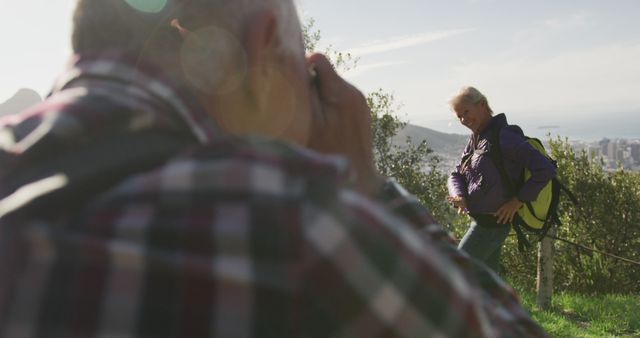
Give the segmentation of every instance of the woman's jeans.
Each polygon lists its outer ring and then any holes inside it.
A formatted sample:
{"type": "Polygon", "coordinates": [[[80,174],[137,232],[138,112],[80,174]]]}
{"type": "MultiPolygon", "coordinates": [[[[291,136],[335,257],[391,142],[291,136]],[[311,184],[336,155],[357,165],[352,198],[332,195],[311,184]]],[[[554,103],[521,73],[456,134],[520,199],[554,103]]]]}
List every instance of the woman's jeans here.
{"type": "Polygon", "coordinates": [[[478,220],[474,219],[469,229],[458,245],[458,249],[464,250],[472,257],[484,263],[498,274],[501,248],[511,229],[511,224],[498,224],[493,220],[488,222],[483,219],[480,226],[478,220]]]}

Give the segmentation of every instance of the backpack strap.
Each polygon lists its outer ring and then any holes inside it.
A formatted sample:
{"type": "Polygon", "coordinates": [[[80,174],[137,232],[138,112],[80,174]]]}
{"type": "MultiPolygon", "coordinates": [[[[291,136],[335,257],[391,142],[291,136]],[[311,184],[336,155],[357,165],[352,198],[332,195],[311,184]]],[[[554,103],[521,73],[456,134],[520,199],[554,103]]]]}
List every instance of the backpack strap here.
{"type": "MultiPolygon", "coordinates": [[[[490,144],[489,155],[503,182],[506,186],[510,194],[514,196],[516,195],[516,186],[509,176],[504,165],[504,160],[500,144],[500,134],[503,127],[492,129],[488,139],[490,144]]],[[[518,248],[520,252],[523,252],[532,245],[527,239],[522,229],[524,222],[516,212],[512,223],[512,227],[516,233],[518,241],[518,248]]],[[[530,202],[524,202],[530,210],[534,210],[530,202]]]]}
{"type": "MultiPolygon", "coordinates": [[[[548,222],[555,225],[560,226],[561,222],[558,216],[557,211],[559,203],[560,191],[563,186],[558,180],[555,176],[552,180],[552,199],[550,203],[550,207],[547,213],[547,219],[543,221],[545,222],[545,226],[543,226],[542,231],[538,236],[538,241],[541,241],[547,234],[551,227],[546,224],[548,222]]],[[[531,213],[537,218],[534,212],[531,213]]]]}
{"type": "Polygon", "coordinates": [[[573,193],[564,185],[558,180],[554,178],[555,182],[558,186],[559,187],[559,191],[564,191],[564,192],[574,205],[578,206],[580,205],[577,199],[573,193]]]}
{"type": "Polygon", "coordinates": [[[509,176],[506,171],[504,164],[503,156],[500,144],[500,133],[503,127],[495,128],[490,132],[488,139],[490,144],[489,152],[488,153],[502,180],[505,183],[510,194],[515,195],[516,189],[514,184],[509,176]]]}
{"type": "Polygon", "coordinates": [[[512,223],[512,227],[516,233],[517,237],[518,248],[519,252],[523,252],[527,249],[531,247],[531,243],[528,240],[522,229],[522,226],[524,222],[518,214],[517,213],[514,215],[514,219],[512,223]]]}
{"type": "MultiPolygon", "coordinates": [[[[562,225],[558,215],[558,209],[560,196],[560,192],[564,191],[567,196],[571,201],[574,205],[579,206],[578,201],[572,192],[555,177],[552,180],[552,199],[550,204],[550,208],[548,212],[548,218],[546,221],[558,226],[562,225]]],[[[551,227],[544,226],[542,231],[538,237],[538,241],[541,241],[547,234],[551,227]]]]}

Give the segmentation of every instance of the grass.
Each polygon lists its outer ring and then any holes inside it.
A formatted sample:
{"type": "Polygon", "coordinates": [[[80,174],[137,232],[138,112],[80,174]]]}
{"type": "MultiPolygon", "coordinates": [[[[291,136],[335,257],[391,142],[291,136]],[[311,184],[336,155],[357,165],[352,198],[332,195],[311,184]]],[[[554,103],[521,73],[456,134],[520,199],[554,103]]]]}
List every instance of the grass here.
{"type": "Polygon", "coordinates": [[[552,299],[552,309],[548,311],[541,311],[536,309],[534,292],[519,289],[516,285],[517,291],[524,305],[530,312],[535,320],[542,325],[547,332],[553,337],[569,337],[573,338],[586,337],[640,337],[640,295],[600,295],[592,296],[586,295],[556,294],[552,299]]]}

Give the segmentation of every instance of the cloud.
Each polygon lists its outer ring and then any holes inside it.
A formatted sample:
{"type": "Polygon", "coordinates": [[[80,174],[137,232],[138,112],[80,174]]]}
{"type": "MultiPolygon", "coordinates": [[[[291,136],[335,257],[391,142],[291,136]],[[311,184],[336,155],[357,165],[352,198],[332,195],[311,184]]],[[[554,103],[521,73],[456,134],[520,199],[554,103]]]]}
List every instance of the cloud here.
{"type": "Polygon", "coordinates": [[[580,12],[562,17],[549,18],[541,22],[537,22],[532,26],[514,33],[515,42],[520,45],[533,45],[535,43],[562,36],[571,32],[578,32],[579,30],[589,26],[594,15],[586,12],[580,12]]]}
{"type": "Polygon", "coordinates": [[[576,13],[567,17],[561,18],[553,18],[545,20],[544,26],[551,28],[566,28],[581,27],[587,25],[590,21],[593,15],[589,13],[576,13]]]}
{"type": "Polygon", "coordinates": [[[403,64],[406,63],[403,61],[388,61],[384,62],[365,64],[358,64],[355,68],[348,71],[343,74],[346,78],[350,80],[363,74],[371,71],[377,69],[403,64]]]}
{"type": "Polygon", "coordinates": [[[507,110],[582,112],[581,113],[637,109],[640,105],[640,99],[637,95],[640,90],[640,65],[637,61],[640,57],[640,43],[616,43],[560,53],[550,57],[533,59],[529,58],[520,58],[507,61],[501,60],[493,60],[486,62],[477,61],[455,67],[451,78],[466,79],[476,79],[479,86],[485,89],[490,97],[498,97],[507,110]]]}
{"type": "Polygon", "coordinates": [[[400,49],[407,48],[430,43],[473,31],[473,29],[456,29],[454,30],[448,30],[432,32],[417,35],[395,38],[383,41],[378,41],[360,46],[346,51],[357,57],[361,57],[366,55],[382,53],[400,49]]]}

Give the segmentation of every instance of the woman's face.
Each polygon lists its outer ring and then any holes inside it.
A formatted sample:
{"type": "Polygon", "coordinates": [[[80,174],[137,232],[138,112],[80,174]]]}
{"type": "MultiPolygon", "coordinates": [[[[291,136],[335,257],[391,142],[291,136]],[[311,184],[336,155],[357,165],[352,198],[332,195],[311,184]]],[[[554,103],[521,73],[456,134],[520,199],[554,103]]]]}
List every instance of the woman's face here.
{"type": "Polygon", "coordinates": [[[468,128],[474,133],[479,134],[488,126],[491,116],[486,100],[482,100],[476,103],[458,102],[452,107],[461,124],[468,128]]]}

